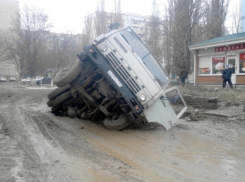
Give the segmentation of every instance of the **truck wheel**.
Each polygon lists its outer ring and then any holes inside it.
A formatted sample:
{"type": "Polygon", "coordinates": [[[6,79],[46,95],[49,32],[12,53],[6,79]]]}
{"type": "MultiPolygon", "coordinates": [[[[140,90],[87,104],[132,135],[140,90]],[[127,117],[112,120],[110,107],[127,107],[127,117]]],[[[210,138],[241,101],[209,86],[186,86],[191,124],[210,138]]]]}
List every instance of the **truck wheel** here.
{"type": "Polygon", "coordinates": [[[61,105],[57,105],[55,107],[54,105],[51,109],[51,112],[53,113],[57,113],[60,109],[61,111],[62,106],[61,108],[61,105]]]}
{"type": "Polygon", "coordinates": [[[121,115],[117,118],[119,119],[115,119],[107,117],[103,122],[103,123],[105,127],[106,128],[110,130],[121,130],[125,128],[130,125],[130,123],[125,115],[121,115]]]}
{"type": "Polygon", "coordinates": [[[69,91],[67,92],[66,92],[62,94],[52,101],[52,105],[55,106],[60,105],[65,102],[73,98],[72,95],[73,94],[69,91]]]}
{"type": "Polygon", "coordinates": [[[67,116],[72,117],[70,118],[75,118],[76,116],[77,110],[75,108],[69,107],[67,109],[67,116]]]}
{"type": "Polygon", "coordinates": [[[55,84],[59,87],[63,87],[70,83],[81,73],[82,69],[82,65],[83,65],[81,61],[80,60],[76,60],[76,62],[67,73],[63,76],[61,76],[61,77],[54,80],[54,84],[55,84]]]}
{"type": "Polygon", "coordinates": [[[52,107],[52,102],[49,100],[47,103],[48,106],[51,107],[52,107]]]}
{"type": "Polygon", "coordinates": [[[66,91],[70,90],[70,86],[68,85],[67,85],[63,87],[57,88],[51,92],[48,96],[49,100],[52,101],[53,100],[65,92],[68,92],[66,91]]]}

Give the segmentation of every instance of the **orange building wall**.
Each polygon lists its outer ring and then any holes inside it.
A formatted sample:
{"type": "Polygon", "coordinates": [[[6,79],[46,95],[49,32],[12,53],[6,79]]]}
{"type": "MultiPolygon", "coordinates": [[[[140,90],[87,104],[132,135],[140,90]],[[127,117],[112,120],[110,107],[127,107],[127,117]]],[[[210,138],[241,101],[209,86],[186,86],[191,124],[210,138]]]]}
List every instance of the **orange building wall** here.
{"type": "Polygon", "coordinates": [[[197,76],[196,79],[196,83],[201,84],[218,84],[218,83],[222,84],[223,80],[221,75],[217,75],[219,76],[197,76]]]}
{"type": "Polygon", "coordinates": [[[236,78],[236,83],[239,84],[245,84],[245,75],[237,75],[236,78]]]}

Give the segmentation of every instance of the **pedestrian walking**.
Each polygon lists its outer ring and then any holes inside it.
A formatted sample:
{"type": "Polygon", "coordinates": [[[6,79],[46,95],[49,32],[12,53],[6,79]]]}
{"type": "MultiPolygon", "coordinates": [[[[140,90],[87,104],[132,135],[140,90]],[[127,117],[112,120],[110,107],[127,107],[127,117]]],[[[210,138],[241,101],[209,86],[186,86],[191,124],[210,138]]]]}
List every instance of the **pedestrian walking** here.
{"type": "Polygon", "coordinates": [[[188,78],[188,72],[185,66],[183,66],[180,72],[179,78],[180,78],[182,85],[183,86],[184,86],[186,78],[187,80],[188,78]]]}
{"type": "Polygon", "coordinates": [[[230,65],[228,68],[228,64],[222,72],[223,84],[223,88],[227,87],[226,86],[227,81],[228,83],[230,87],[230,88],[234,88],[233,87],[231,80],[232,72],[230,65]]]}

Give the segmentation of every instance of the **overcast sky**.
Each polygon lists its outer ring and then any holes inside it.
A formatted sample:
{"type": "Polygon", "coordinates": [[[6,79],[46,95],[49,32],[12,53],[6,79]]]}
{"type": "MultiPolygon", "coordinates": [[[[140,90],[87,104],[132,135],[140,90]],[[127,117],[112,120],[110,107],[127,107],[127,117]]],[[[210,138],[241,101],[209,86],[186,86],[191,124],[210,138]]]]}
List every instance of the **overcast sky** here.
{"type": "MultiPolygon", "coordinates": [[[[49,19],[53,26],[53,31],[64,32],[68,30],[72,31],[74,33],[82,33],[83,19],[84,15],[95,12],[99,0],[19,0],[19,4],[21,9],[25,4],[29,7],[35,7],[39,9],[43,9],[45,13],[49,15],[49,19]]],[[[145,15],[151,15],[152,9],[152,0],[121,0],[121,9],[123,13],[127,12],[145,15]]],[[[105,0],[106,11],[111,12],[114,4],[114,0],[105,0]]]]}
{"type": "MultiPolygon", "coordinates": [[[[86,14],[95,12],[97,5],[100,0],[18,0],[21,9],[25,4],[29,7],[35,7],[39,9],[43,9],[45,13],[49,15],[49,19],[53,26],[52,31],[61,32],[71,31],[74,33],[81,33],[83,26],[83,19],[86,14]]],[[[152,0],[121,0],[121,9],[123,13],[129,12],[130,13],[134,13],[144,15],[151,15],[152,11],[152,0]]],[[[239,4],[240,0],[232,0],[230,6],[230,10],[227,19],[226,26],[230,26],[232,19],[230,14],[233,9],[234,11],[234,6],[239,4]]],[[[114,3],[114,0],[105,0],[106,10],[108,12],[112,12],[113,7],[114,3]]],[[[166,0],[157,0],[162,3],[159,5],[163,5],[166,0]]]]}

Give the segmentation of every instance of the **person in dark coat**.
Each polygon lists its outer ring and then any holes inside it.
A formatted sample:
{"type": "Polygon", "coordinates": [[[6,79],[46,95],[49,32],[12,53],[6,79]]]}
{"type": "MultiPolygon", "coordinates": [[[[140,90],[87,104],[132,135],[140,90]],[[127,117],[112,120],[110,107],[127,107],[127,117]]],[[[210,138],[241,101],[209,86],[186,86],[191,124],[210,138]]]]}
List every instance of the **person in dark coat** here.
{"type": "Polygon", "coordinates": [[[229,69],[227,65],[226,67],[222,72],[223,84],[223,88],[227,87],[226,86],[227,81],[228,83],[231,89],[232,88],[233,88],[231,80],[232,71],[230,67],[229,69]]]}
{"type": "Polygon", "coordinates": [[[183,66],[180,72],[179,78],[181,81],[183,87],[185,83],[185,79],[189,78],[188,77],[188,72],[185,66],[183,66]]]}

